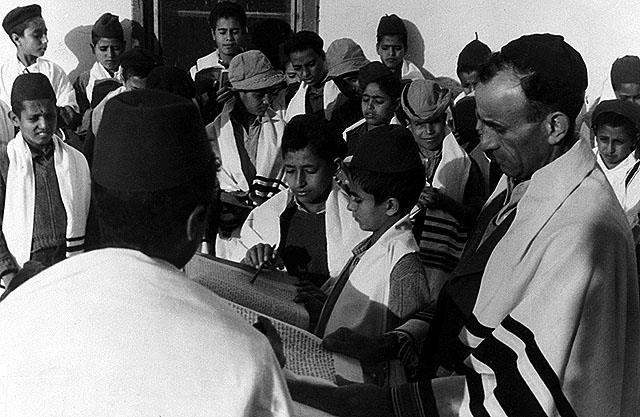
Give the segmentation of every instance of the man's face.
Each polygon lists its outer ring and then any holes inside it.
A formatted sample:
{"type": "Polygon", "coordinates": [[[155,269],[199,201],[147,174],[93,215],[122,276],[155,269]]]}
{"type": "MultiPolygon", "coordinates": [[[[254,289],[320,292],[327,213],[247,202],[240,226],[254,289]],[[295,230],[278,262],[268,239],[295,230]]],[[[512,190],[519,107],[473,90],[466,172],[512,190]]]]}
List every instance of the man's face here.
{"type": "Polygon", "coordinates": [[[624,127],[613,127],[608,125],[604,125],[597,128],[596,135],[596,140],[598,151],[605,165],[608,169],[612,169],[629,156],[630,153],[634,151],[637,140],[629,135],[624,127]]]}
{"type": "Polygon", "coordinates": [[[375,231],[380,229],[387,222],[389,218],[386,213],[386,202],[381,202],[380,204],[376,204],[374,196],[366,192],[356,183],[351,180],[349,191],[349,200],[347,208],[352,214],[355,220],[363,231],[375,231]]]}
{"type": "Polygon", "coordinates": [[[441,149],[443,141],[445,137],[445,119],[440,119],[435,121],[422,121],[424,120],[411,121],[409,128],[413,135],[415,140],[421,151],[437,151],[441,149]]]}
{"type": "Polygon", "coordinates": [[[400,35],[385,35],[376,46],[376,50],[382,62],[390,69],[394,69],[402,65],[406,53],[406,49],[400,35]]]}
{"type": "Polygon", "coordinates": [[[55,102],[49,99],[39,99],[35,100],[27,100],[23,102],[24,110],[18,115],[11,113],[11,117],[15,127],[19,128],[25,141],[36,147],[41,147],[50,143],[53,135],[57,127],[57,111],[55,102]]]}
{"type": "Polygon", "coordinates": [[[475,91],[476,85],[478,82],[478,71],[471,71],[469,72],[460,72],[458,75],[465,95],[468,95],[475,91]]]}
{"type": "Polygon", "coordinates": [[[228,57],[232,57],[240,53],[242,49],[242,42],[244,35],[244,31],[237,19],[233,17],[221,18],[216,22],[216,27],[212,31],[212,36],[216,44],[218,52],[228,57]]]}
{"type": "Polygon", "coordinates": [[[321,205],[322,209],[331,189],[333,174],[330,164],[326,161],[314,154],[310,147],[308,146],[300,150],[287,152],[284,156],[284,163],[285,181],[298,201],[308,209],[313,210],[315,205],[321,205]]]}
{"type": "Polygon", "coordinates": [[[100,38],[94,46],[93,44],[93,51],[97,61],[109,71],[114,74],[118,69],[120,62],[120,56],[124,51],[124,42],[118,39],[112,38],[100,38]]]}
{"type": "Polygon", "coordinates": [[[48,42],[46,25],[44,21],[40,16],[29,21],[25,30],[22,36],[18,36],[17,34],[12,34],[12,38],[18,49],[18,51],[27,56],[39,57],[43,56],[46,50],[48,42]]]}
{"type": "Polygon", "coordinates": [[[640,83],[624,83],[619,85],[617,89],[614,92],[617,99],[624,101],[629,101],[640,105],[640,83]]]}
{"type": "Polygon", "coordinates": [[[478,123],[477,128],[481,135],[481,142],[482,150],[498,163],[503,173],[512,178],[523,180],[529,179],[533,173],[551,161],[553,148],[549,141],[548,131],[545,127],[546,120],[535,122],[528,121],[527,99],[521,87],[519,78],[511,71],[500,71],[490,82],[478,84],[476,91],[476,96],[478,123]]]}
{"type": "Polygon", "coordinates": [[[311,49],[307,49],[302,51],[294,51],[290,53],[290,60],[294,70],[296,71],[301,81],[313,86],[320,84],[324,79],[326,75],[325,61],[324,58],[311,49]]]}
{"type": "Polygon", "coordinates": [[[244,91],[239,91],[238,94],[240,100],[249,114],[257,116],[263,116],[271,103],[272,95],[271,91],[267,89],[262,90],[244,91]]]}
{"type": "Polygon", "coordinates": [[[393,99],[382,90],[377,83],[373,82],[367,85],[362,95],[361,104],[362,113],[367,123],[370,127],[377,127],[389,124],[394,114],[395,108],[396,110],[397,101],[393,99]]]}

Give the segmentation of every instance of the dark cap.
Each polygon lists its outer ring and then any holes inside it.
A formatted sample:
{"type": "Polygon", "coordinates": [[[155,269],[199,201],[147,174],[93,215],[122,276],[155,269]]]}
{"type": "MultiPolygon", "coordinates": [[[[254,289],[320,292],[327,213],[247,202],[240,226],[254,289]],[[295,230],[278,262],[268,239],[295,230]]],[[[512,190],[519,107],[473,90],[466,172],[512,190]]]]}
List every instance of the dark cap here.
{"type": "Polygon", "coordinates": [[[624,117],[630,121],[640,132],[640,105],[634,103],[629,101],[615,100],[607,100],[599,103],[595,108],[591,117],[592,123],[592,127],[596,129],[597,123],[597,119],[602,115],[606,113],[614,113],[624,117]]]}
{"type": "Polygon", "coordinates": [[[478,67],[488,61],[491,55],[491,49],[487,45],[478,40],[476,33],[476,38],[465,46],[459,54],[457,64],[458,69],[466,67],[478,67]]]}
{"type": "Polygon", "coordinates": [[[143,68],[149,71],[155,67],[159,65],[158,60],[154,53],[144,48],[137,47],[129,50],[123,53],[120,57],[120,64],[123,68],[126,67],[136,67],[143,68]]]}
{"type": "Polygon", "coordinates": [[[408,171],[419,168],[423,166],[419,153],[418,147],[414,140],[412,133],[407,129],[399,125],[388,125],[390,126],[376,128],[364,134],[360,140],[360,144],[357,148],[349,164],[349,168],[356,168],[381,173],[399,173],[408,171]]]}
{"type": "Polygon", "coordinates": [[[185,183],[199,176],[212,172],[211,160],[212,156],[207,140],[205,130],[197,108],[190,100],[164,91],[141,89],[119,94],[107,102],[96,138],[92,169],[92,180],[107,189],[123,191],[156,191],[170,189],[185,183]]]}
{"type": "Polygon", "coordinates": [[[21,24],[27,21],[37,17],[41,17],[41,7],[36,4],[26,6],[22,7],[17,7],[12,10],[7,14],[3,20],[2,25],[6,33],[10,35],[12,29],[21,24]]]}
{"type": "Polygon", "coordinates": [[[122,25],[119,21],[119,17],[110,13],[104,13],[95,23],[92,29],[92,33],[95,37],[102,38],[111,38],[118,39],[124,42],[124,37],[122,25]]]}
{"type": "Polygon", "coordinates": [[[576,118],[583,104],[584,95],[588,82],[586,65],[580,53],[563,40],[562,36],[550,34],[533,34],[523,36],[502,47],[500,53],[504,61],[513,63],[517,68],[534,72],[536,74],[528,81],[531,83],[535,82],[535,86],[531,88],[535,94],[535,99],[545,104],[562,103],[568,116],[572,118],[576,118]]]}
{"type": "Polygon", "coordinates": [[[401,18],[394,14],[382,16],[380,20],[377,29],[377,37],[379,38],[386,35],[398,35],[407,36],[407,30],[405,25],[401,18]]]}
{"type": "Polygon", "coordinates": [[[611,81],[613,86],[628,83],[640,83],[640,59],[638,56],[626,55],[626,56],[616,59],[611,68],[611,81]]]}
{"type": "Polygon", "coordinates": [[[13,83],[11,94],[11,103],[12,107],[27,100],[50,99],[55,103],[56,101],[56,96],[52,86],[47,76],[41,73],[26,73],[18,76],[13,83]]]}
{"type": "Polygon", "coordinates": [[[382,63],[378,61],[374,61],[367,64],[360,68],[358,75],[358,80],[360,87],[364,90],[369,83],[374,82],[382,78],[387,77],[393,77],[395,76],[391,70],[386,66],[382,63]]]}

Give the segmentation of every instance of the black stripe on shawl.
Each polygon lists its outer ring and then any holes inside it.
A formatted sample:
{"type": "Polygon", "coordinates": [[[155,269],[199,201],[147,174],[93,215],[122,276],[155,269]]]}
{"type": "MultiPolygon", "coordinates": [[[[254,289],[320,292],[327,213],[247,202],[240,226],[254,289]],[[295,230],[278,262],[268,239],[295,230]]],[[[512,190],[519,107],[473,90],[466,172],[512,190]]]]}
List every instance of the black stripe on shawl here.
{"type": "Polygon", "coordinates": [[[484,391],[482,383],[482,379],[480,375],[476,374],[470,374],[466,376],[467,385],[469,393],[470,398],[469,405],[470,410],[473,416],[478,417],[490,417],[489,413],[484,406],[484,391]]]}
{"type": "Polygon", "coordinates": [[[477,320],[476,316],[472,314],[469,318],[465,324],[466,329],[475,336],[483,339],[490,336],[494,329],[487,327],[483,325],[477,320]]]}

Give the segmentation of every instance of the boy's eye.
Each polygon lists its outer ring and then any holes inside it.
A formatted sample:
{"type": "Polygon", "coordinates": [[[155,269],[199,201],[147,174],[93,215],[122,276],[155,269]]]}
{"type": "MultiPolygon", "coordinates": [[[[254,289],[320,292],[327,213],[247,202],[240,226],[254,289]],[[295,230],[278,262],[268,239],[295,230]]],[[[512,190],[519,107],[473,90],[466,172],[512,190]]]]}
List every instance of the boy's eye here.
{"type": "Polygon", "coordinates": [[[376,99],[375,102],[376,104],[381,105],[385,104],[385,101],[382,99],[376,99]]]}

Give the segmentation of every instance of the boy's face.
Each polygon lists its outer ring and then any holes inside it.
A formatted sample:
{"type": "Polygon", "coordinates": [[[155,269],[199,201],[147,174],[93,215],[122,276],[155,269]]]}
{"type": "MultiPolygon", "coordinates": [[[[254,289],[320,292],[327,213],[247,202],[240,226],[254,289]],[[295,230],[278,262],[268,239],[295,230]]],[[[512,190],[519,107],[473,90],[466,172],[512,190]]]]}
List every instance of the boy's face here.
{"type": "Polygon", "coordinates": [[[233,17],[217,19],[216,26],[212,31],[212,36],[216,44],[218,52],[229,57],[233,57],[241,52],[242,41],[244,36],[244,31],[237,19],[233,17]]]}
{"type": "Polygon", "coordinates": [[[41,147],[50,143],[53,135],[57,127],[57,111],[55,103],[49,99],[38,99],[36,100],[27,100],[23,102],[24,109],[19,116],[11,112],[11,116],[14,126],[20,129],[23,137],[28,143],[36,147],[41,147]]]}
{"type": "Polygon", "coordinates": [[[294,51],[290,53],[290,61],[294,70],[296,71],[301,81],[313,86],[320,84],[324,79],[326,75],[325,61],[323,57],[310,48],[302,51],[294,51]]]}
{"type": "Polygon", "coordinates": [[[247,112],[256,116],[263,116],[271,103],[272,93],[270,89],[261,89],[263,90],[243,91],[239,91],[238,95],[247,112]]]}
{"type": "Polygon", "coordinates": [[[596,135],[596,140],[598,151],[605,165],[608,169],[612,169],[625,159],[627,158],[630,153],[634,151],[636,144],[636,138],[630,137],[623,127],[613,127],[606,125],[597,128],[596,135]]]}
{"type": "Polygon", "coordinates": [[[287,152],[284,156],[284,161],[285,181],[292,191],[298,202],[308,209],[313,211],[316,208],[323,208],[332,186],[333,170],[330,163],[315,155],[312,151],[309,146],[300,150],[287,152]]]}
{"type": "Polygon", "coordinates": [[[478,83],[478,71],[471,71],[469,72],[461,72],[458,74],[460,81],[462,87],[465,95],[468,95],[475,91],[476,84],[478,83]]]}
{"type": "Polygon", "coordinates": [[[109,71],[114,74],[118,69],[120,62],[120,56],[124,51],[124,42],[115,38],[100,38],[93,47],[93,51],[97,61],[109,71]]]}
{"type": "Polygon", "coordinates": [[[373,195],[365,192],[357,183],[351,181],[349,187],[349,202],[347,206],[348,210],[352,212],[353,217],[363,231],[376,231],[380,229],[389,221],[389,217],[387,213],[387,206],[386,202],[376,203],[373,195]]]}
{"type": "Polygon", "coordinates": [[[22,36],[18,36],[16,33],[12,34],[12,38],[18,49],[18,51],[27,56],[42,57],[46,50],[48,42],[46,25],[44,21],[41,17],[36,17],[28,22],[25,30],[22,36]]]}
{"type": "Polygon", "coordinates": [[[377,127],[389,124],[394,115],[395,110],[397,105],[397,101],[392,99],[389,95],[382,91],[377,83],[369,83],[366,87],[362,95],[361,104],[362,113],[367,123],[370,127],[377,127]]]}
{"type": "Polygon", "coordinates": [[[351,98],[356,98],[359,94],[358,71],[356,71],[335,78],[334,81],[340,90],[346,97],[351,98]]]}
{"type": "Polygon", "coordinates": [[[617,89],[614,92],[617,99],[624,101],[629,101],[640,105],[640,84],[636,83],[624,83],[619,85],[617,89]]]}
{"type": "Polygon", "coordinates": [[[295,84],[300,82],[300,80],[298,76],[298,74],[293,67],[290,61],[286,63],[285,70],[285,78],[287,85],[295,84]]]}
{"type": "Polygon", "coordinates": [[[394,69],[401,65],[406,54],[406,50],[401,35],[385,35],[376,46],[376,50],[382,62],[390,69],[394,69]]]}
{"type": "Polygon", "coordinates": [[[445,119],[440,119],[438,120],[429,122],[420,120],[410,122],[409,128],[413,135],[415,140],[418,145],[420,150],[433,151],[441,150],[443,141],[445,137],[445,119]]]}

